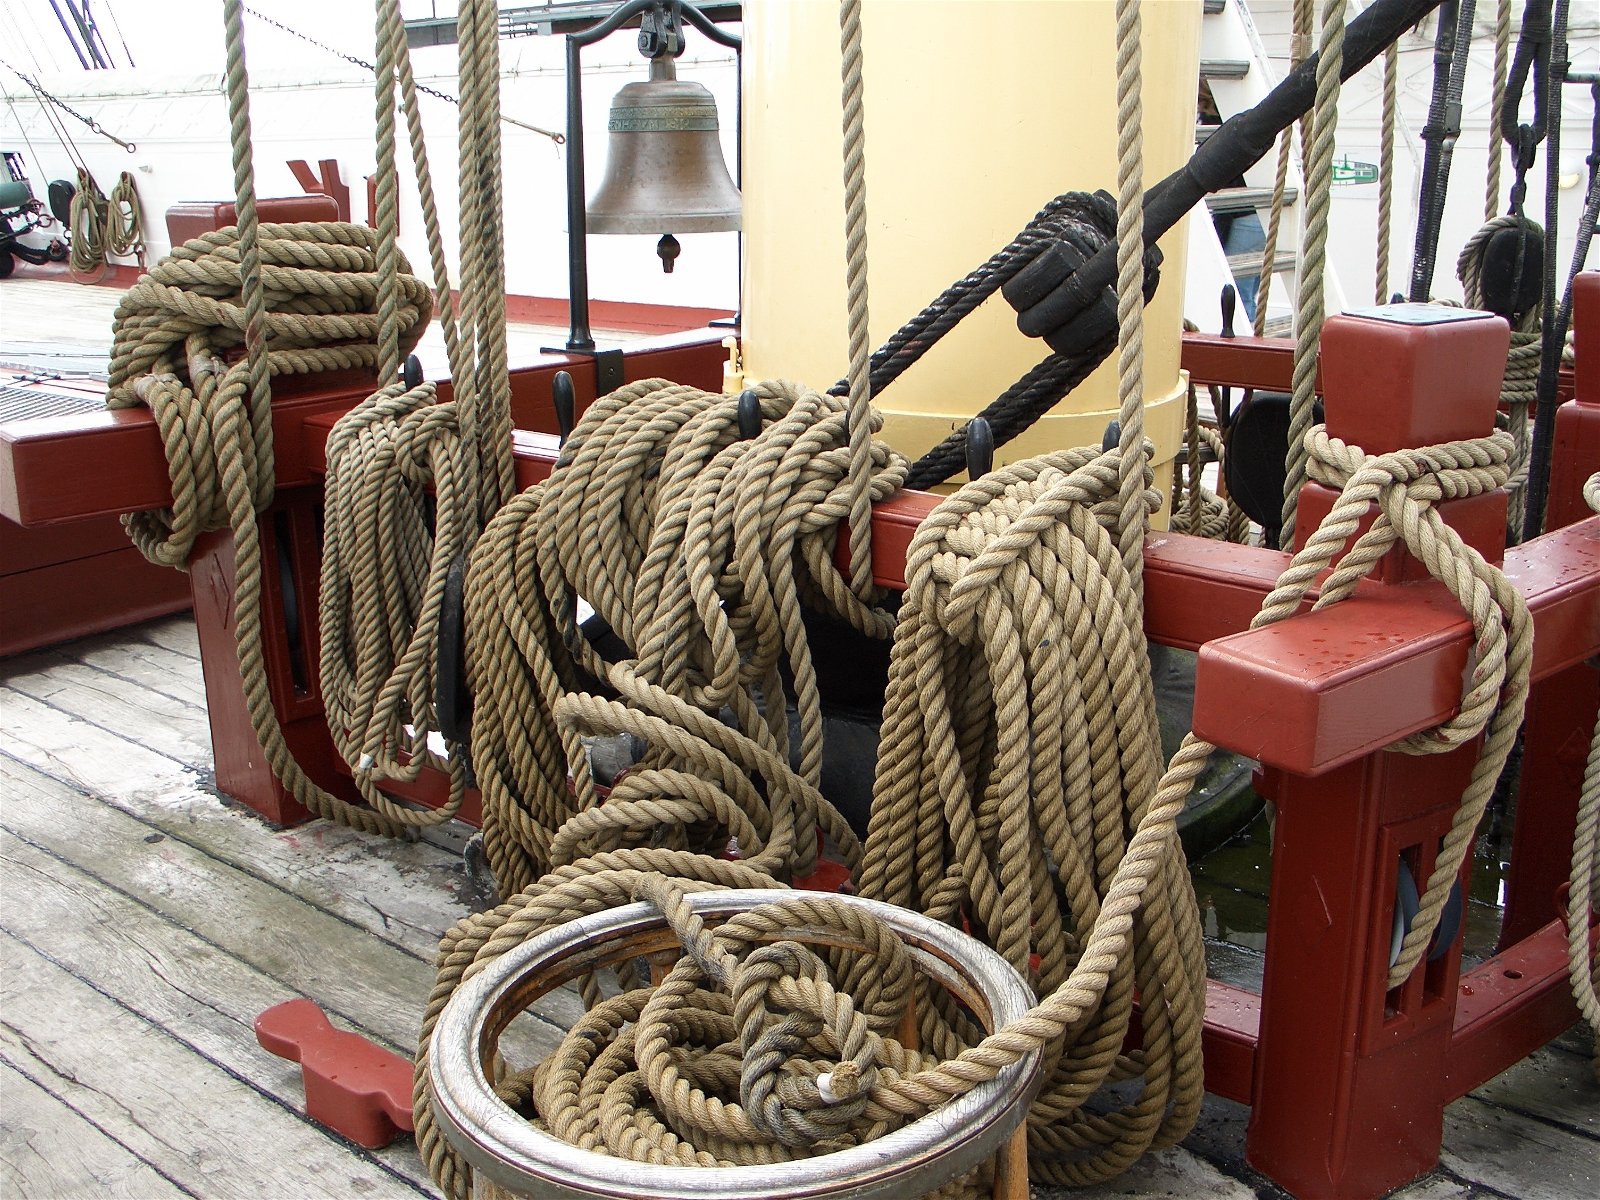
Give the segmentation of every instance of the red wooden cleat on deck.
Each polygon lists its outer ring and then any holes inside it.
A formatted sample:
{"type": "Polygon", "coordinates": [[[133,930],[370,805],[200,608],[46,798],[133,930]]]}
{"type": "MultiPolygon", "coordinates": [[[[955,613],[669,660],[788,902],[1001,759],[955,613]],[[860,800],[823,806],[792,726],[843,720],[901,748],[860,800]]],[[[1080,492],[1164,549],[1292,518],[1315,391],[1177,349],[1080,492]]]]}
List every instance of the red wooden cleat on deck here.
{"type": "Polygon", "coordinates": [[[281,1003],[259,1014],[254,1023],[257,1040],[270,1053],[302,1065],[307,1115],[350,1140],[370,1149],[386,1147],[401,1133],[413,1130],[411,1062],[354,1033],[334,1028],[318,1005],[304,998],[281,1003]]]}

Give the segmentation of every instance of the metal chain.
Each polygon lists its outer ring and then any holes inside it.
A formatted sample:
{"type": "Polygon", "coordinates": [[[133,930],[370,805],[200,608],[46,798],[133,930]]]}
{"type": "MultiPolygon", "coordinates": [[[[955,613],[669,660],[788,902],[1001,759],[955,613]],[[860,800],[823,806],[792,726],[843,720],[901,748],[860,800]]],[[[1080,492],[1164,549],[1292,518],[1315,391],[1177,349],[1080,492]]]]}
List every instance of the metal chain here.
{"type": "Polygon", "coordinates": [[[84,124],[92,131],[108,139],[122,147],[131,154],[137,151],[137,145],[119,138],[105,129],[93,118],[86,116],[62,100],[46,90],[28,74],[0,59],[0,65],[11,71],[23,80],[36,94],[40,99],[50,102],[84,124]]]}
{"type": "MultiPolygon", "coordinates": [[[[339,50],[283,23],[247,5],[243,10],[259,20],[368,72],[376,71],[375,64],[339,50]]],[[[557,144],[564,144],[566,140],[564,134],[542,128],[502,114],[500,119],[520,128],[546,136],[557,144]]],[[[417,82],[415,90],[454,105],[460,105],[458,97],[417,82]]]]}

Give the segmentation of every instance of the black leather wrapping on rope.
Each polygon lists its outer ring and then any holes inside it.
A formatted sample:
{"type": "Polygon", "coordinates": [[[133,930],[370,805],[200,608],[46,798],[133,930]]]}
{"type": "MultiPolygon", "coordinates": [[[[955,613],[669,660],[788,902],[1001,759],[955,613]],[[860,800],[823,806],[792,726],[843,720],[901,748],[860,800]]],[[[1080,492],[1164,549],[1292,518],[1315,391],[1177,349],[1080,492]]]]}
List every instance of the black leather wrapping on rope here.
{"type": "Polygon", "coordinates": [[[1522,16],[1519,39],[1508,75],[1501,117],[1500,136],[1512,147],[1515,181],[1510,193],[1510,213],[1520,213],[1526,190],[1525,174],[1534,162],[1537,146],[1544,140],[1547,129],[1547,102],[1551,7],[1551,0],[1527,0],[1522,16]],[[1518,117],[1523,94],[1531,68],[1533,76],[1534,111],[1532,124],[1519,124],[1518,117]]]}
{"type": "MultiPolygon", "coordinates": [[[[968,275],[951,285],[887,340],[871,357],[870,390],[874,397],[892,383],[947,333],[1027,264],[1062,237],[1081,245],[1091,236],[1081,228],[1097,212],[1109,212],[1114,229],[1114,203],[1104,191],[1093,197],[1085,193],[1065,193],[1050,201],[1013,240],[968,275]]],[[[828,391],[831,396],[847,395],[848,381],[842,379],[828,391]]]]}
{"type": "Polygon", "coordinates": [[[1454,145],[1459,135],[1465,69],[1470,47],[1475,0],[1443,0],[1435,46],[1433,87],[1428,120],[1421,134],[1426,146],[1419,190],[1419,211],[1409,296],[1411,302],[1426,303],[1430,298],[1454,145]]]}
{"type": "MultiPolygon", "coordinates": [[[[1115,308],[1111,295],[1116,273],[1114,236],[1093,248],[1065,237],[1048,250],[1034,244],[1049,207],[1011,245],[941,296],[873,355],[871,391],[875,396],[943,334],[1003,283],[1007,300],[1019,311],[1018,327],[1025,334],[1044,338],[1055,352],[983,410],[997,446],[1007,444],[1090,374],[1115,346],[1115,308]]],[[[1280,132],[1312,108],[1318,55],[1313,54],[1291,73],[1258,105],[1229,119],[1198,148],[1187,164],[1145,193],[1143,241],[1150,248],[1206,195],[1227,185],[1273,147],[1280,132]]],[[[1443,0],[1379,0],[1347,26],[1341,78],[1350,78],[1443,0]]],[[[965,467],[965,431],[955,432],[913,464],[906,486],[926,488],[942,482],[965,467]]],[[[1152,289],[1155,260],[1146,254],[1146,300],[1152,289]]]]}
{"type": "MultiPolygon", "coordinates": [[[[1552,17],[1547,95],[1548,129],[1547,133],[1545,234],[1550,249],[1545,262],[1540,370],[1537,381],[1527,489],[1525,493],[1523,538],[1527,541],[1543,532],[1553,449],[1554,426],[1558,396],[1558,376],[1570,314],[1572,278],[1581,267],[1588,248],[1580,225],[1577,256],[1567,277],[1563,301],[1557,309],[1556,260],[1562,102],[1561,91],[1569,64],[1567,37],[1569,0],[1555,0],[1552,17]]],[[[1592,235],[1593,221],[1590,217],[1588,233],[1592,235]]]]}

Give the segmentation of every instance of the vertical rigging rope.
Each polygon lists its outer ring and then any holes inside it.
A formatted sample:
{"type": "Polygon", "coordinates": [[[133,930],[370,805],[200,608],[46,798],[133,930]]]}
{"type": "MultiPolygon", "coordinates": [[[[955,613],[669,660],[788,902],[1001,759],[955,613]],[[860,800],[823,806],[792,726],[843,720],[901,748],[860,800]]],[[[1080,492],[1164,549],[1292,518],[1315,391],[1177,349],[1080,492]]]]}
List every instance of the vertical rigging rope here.
{"type": "Polygon", "coordinates": [[[1389,272],[1394,184],[1394,152],[1397,108],[1398,44],[1392,43],[1385,49],[1379,175],[1379,193],[1377,227],[1377,251],[1375,273],[1375,304],[1385,304],[1389,297],[1389,272]]]}
{"type": "Polygon", "coordinates": [[[872,589],[870,551],[871,510],[866,486],[870,435],[870,361],[864,143],[865,129],[863,94],[861,0],[842,0],[840,9],[843,139],[849,361],[850,467],[853,484],[850,518],[850,582],[857,595],[866,600],[872,589]]]}
{"type": "Polygon", "coordinates": [[[1326,0],[1323,9],[1316,80],[1317,88],[1305,173],[1307,182],[1306,239],[1298,301],[1295,353],[1283,515],[1280,545],[1294,544],[1298,493],[1306,478],[1307,450],[1303,440],[1313,425],[1318,346],[1325,313],[1324,280],[1332,162],[1343,56],[1345,0],[1326,0]]]}
{"type": "Polygon", "coordinates": [[[1490,122],[1490,143],[1486,182],[1484,220],[1489,221],[1498,214],[1501,174],[1501,162],[1504,152],[1504,144],[1501,134],[1509,68],[1512,0],[1497,0],[1490,122]]]}
{"type": "Polygon", "coordinates": [[[259,510],[271,501],[275,488],[274,457],[270,421],[270,383],[267,367],[264,285],[262,281],[253,164],[247,76],[243,40],[243,7],[239,0],[224,0],[225,32],[227,55],[226,86],[230,112],[230,127],[241,267],[241,290],[244,312],[248,386],[248,413],[255,445],[254,502],[259,510]]]}
{"type": "Polygon", "coordinates": [[[395,149],[395,72],[392,49],[387,30],[387,14],[380,3],[375,12],[376,66],[374,70],[376,163],[376,212],[379,318],[379,349],[378,382],[380,388],[387,388],[400,378],[397,304],[398,281],[397,276],[398,179],[395,149]]]}
{"type": "Polygon", "coordinates": [[[1117,119],[1117,253],[1118,382],[1120,430],[1119,498],[1123,519],[1119,532],[1119,548],[1136,598],[1143,596],[1143,546],[1147,520],[1142,502],[1148,453],[1144,437],[1143,358],[1143,261],[1141,39],[1139,0],[1116,0],[1117,119]]]}

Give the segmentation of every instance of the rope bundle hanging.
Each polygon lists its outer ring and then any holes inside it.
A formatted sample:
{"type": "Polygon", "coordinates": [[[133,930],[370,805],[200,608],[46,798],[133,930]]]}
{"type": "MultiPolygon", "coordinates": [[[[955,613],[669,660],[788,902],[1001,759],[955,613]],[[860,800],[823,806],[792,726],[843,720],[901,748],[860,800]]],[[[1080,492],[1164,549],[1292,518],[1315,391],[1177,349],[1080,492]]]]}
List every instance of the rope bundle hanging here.
{"type": "Polygon", "coordinates": [[[81,276],[88,276],[99,270],[106,262],[108,227],[111,221],[109,202],[87,169],[79,166],[77,187],[70,205],[70,246],[69,265],[72,271],[81,276]]]}
{"type": "Polygon", "coordinates": [[[144,251],[143,234],[143,214],[136,182],[131,172],[123,171],[108,198],[105,241],[107,251],[113,255],[125,256],[130,255],[139,256],[142,264],[144,251]]]}
{"type": "MultiPolygon", "coordinates": [[[[397,823],[410,826],[448,822],[466,797],[467,767],[463,746],[448,740],[441,756],[430,740],[440,723],[436,707],[440,630],[449,572],[470,550],[486,515],[498,506],[510,465],[509,400],[504,400],[499,421],[478,415],[496,411],[494,392],[505,376],[503,330],[498,361],[489,347],[480,362],[476,349],[491,339],[464,338],[457,325],[404,30],[396,0],[379,0],[376,22],[378,376],[383,387],[339,420],[329,438],[321,596],[321,680],[330,731],[368,805],[397,823]],[[400,365],[400,257],[396,244],[398,192],[395,139],[396,90],[407,121],[444,335],[457,385],[452,401],[441,404],[432,382],[409,387],[396,381],[400,365]],[[415,780],[427,766],[444,769],[451,783],[447,802],[429,812],[397,806],[382,793],[380,780],[415,780]]],[[[485,74],[498,78],[498,66],[476,35],[464,53],[464,90],[481,91],[485,74]]],[[[469,262],[470,320],[493,319],[476,300],[484,292],[482,254],[469,262]]],[[[480,203],[473,221],[493,219],[480,203]]],[[[476,153],[491,155],[478,139],[476,153]]]]}
{"type": "MultiPolygon", "coordinates": [[[[467,583],[468,672],[476,703],[473,737],[475,771],[484,795],[486,851],[503,892],[525,886],[598,834],[618,796],[589,818],[598,801],[581,738],[632,733],[652,746],[640,767],[668,773],[646,783],[629,774],[625,799],[648,787],[666,787],[680,825],[742,812],[756,838],[740,837],[741,855],[776,874],[807,873],[816,854],[816,825],[848,852],[855,838],[816,788],[821,766],[821,708],[801,618],[801,598],[876,638],[890,635],[893,617],[861,599],[832,561],[835,530],[853,504],[845,403],[781,381],[755,389],[762,427],[754,439],[741,439],[739,400],[653,379],[621,389],[586,410],[549,480],[515,497],[485,531],[472,560],[467,583]],[[627,660],[606,663],[578,631],[572,597],[582,595],[629,649],[627,660]],[[793,700],[800,730],[793,771],[787,703],[793,700]],[[713,793],[681,778],[686,769],[717,785],[713,793]],[[562,831],[581,815],[583,834],[562,831]],[[695,737],[669,732],[676,723],[695,737]]],[[[876,441],[869,443],[868,501],[882,500],[903,483],[905,461],[876,441]]],[[[654,828],[642,808],[607,839],[654,828]]]]}
{"type": "Polygon", "coordinates": [[[373,832],[397,832],[409,818],[398,806],[362,807],[326,793],[305,776],[283,739],[265,676],[261,621],[261,545],[257,518],[274,494],[270,375],[378,367],[384,341],[403,354],[415,345],[432,309],[427,288],[396,261],[388,306],[381,304],[377,234],[349,224],[259,225],[256,215],[240,5],[232,0],[224,8],[229,52],[228,80],[239,224],[189,242],[155,267],[123,298],[116,319],[108,395],[111,406],[148,405],[164,437],[174,497],[172,508],[124,518],[132,539],[152,561],[183,567],[200,532],[229,527],[234,535],[236,640],[250,721],[274,774],[297,800],[312,811],[373,832]],[[245,356],[231,365],[223,358],[243,345],[245,356]]]}
{"type": "MultiPolygon", "coordinates": [[[[1079,450],[999,469],[953,495],[920,527],[908,557],[908,586],[895,645],[861,893],[953,921],[962,921],[1025,975],[1041,996],[1068,989],[1087,1018],[1047,1045],[1044,1086],[1030,1113],[1030,1160],[1035,1180],[1078,1184],[1111,1177],[1151,1146],[1173,1144],[1189,1130],[1200,1104],[1204,965],[1195,905],[1175,827],[1183,794],[1152,811],[1161,755],[1139,603],[1119,550],[1118,454],[1079,450]],[[1080,1105],[1114,1072],[1143,1077],[1142,1095],[1117,1112],[1090,1115],[1080,1105]],[[1140,892],[1130,931],[1110,957],[1091,964],[1087,951],[1109,911],[1140,892]],[[1134,1060],[1120,1057],[1136,986],[1142,999],[1146,1049],[1134,1060]],[[1143,840],[1139,856],[1129,850],[1135,829],[1143,840]]],[[[924,1013],[924,1045],[951,1054],[964,1028],[953,1013],[924,1013]]],[[[1142,511],[1159,505],[1145,467],[1142,511]]]]}

